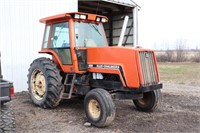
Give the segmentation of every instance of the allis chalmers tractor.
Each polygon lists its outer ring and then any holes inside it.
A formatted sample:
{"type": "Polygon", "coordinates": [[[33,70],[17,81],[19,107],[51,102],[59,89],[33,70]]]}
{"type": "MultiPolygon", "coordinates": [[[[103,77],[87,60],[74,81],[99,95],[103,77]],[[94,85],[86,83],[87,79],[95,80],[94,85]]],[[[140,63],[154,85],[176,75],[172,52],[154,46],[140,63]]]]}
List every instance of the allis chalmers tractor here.
{"type": "Polygon", "coordinates": [[[28,77],[28,89],[33,103],[43,108],[53,108],[57,106],[61,99],[69,99],[73,96],[84,96],[84,108],[86,116],[89,122],[95,126],[100,127],[108,126],[115,119],[115,105],[112,99],[128,99],[132,100],[138,110],[145,111],[153,111],[157,106],[160,100],[161,96],[160,90],[163,86],[160,82],[156,59],[154,51],[140,48],[116,47],[109,47],[103,27],[103,24],[109,20],[104,16],[76,12],[78,13],[66,13],[42,19],[39,21],[46,24],[43,41],[42,48],[39,53],[44,53],[52,55],[52,59],[44,58],[39,58],[33,61],[30,67],[28,77]]]}

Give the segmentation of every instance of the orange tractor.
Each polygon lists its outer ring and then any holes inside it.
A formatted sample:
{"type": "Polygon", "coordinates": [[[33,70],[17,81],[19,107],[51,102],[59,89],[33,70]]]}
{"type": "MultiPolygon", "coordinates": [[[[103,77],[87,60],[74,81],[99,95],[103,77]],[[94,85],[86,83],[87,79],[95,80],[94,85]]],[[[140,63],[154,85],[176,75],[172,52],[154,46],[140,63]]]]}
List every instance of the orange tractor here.
{"type": "Polygon", "coordinates": [[[154,51],[140,48],[120,47],[115,46],[111,47],[108,45],[105,33],[102,24],[108,22],[107,17],[98,15],[76,12],[74,13],[66,13],[42,19],[39,21],[46,24],[43,41],[42,48],[39,53],[46,53],[52,55],[52,59],[44,58],[39,58],[33,61],[33,62],[30,66],[28,77],[28,89],[33,103],[43,108],[53,108],[57,106],[62,99],[69,99],[73,96],[84,96],[84,108],[87,119],[93,125],[99,127],[108,126],[115,118],[115,106],[113,99],[131,99],[137,109],[143,111],[153,111],[157,106],[161,98],[161,94],[160,90],[163,86],[160,82],[156,58],[154,51]]]}

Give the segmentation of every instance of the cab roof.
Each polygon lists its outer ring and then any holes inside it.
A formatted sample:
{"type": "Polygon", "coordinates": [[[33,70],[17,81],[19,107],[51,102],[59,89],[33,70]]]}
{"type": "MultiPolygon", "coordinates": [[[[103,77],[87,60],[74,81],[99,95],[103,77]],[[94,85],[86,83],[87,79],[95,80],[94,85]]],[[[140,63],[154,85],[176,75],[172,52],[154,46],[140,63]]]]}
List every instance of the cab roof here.
{"type": "MultiPolygon", "coordinates": [[[[44,18],[40,19],[39,21],[42,23],[48,23],[48,22],[60,20],[72,18],[76,19],[78,19],[73,17],[76,15],[86,15],[86,20],[91,21],[96,21],[97,17],[101,18],[105,18],[108,22],[108,18],[107,17],[95,14],[84,13],[80,12],[71,12],[69,13],[65,13],[52,16],[51,16],[44,18]]],[[[77,20],[82,20],[80,19],[79,19],[77,20]]]]}

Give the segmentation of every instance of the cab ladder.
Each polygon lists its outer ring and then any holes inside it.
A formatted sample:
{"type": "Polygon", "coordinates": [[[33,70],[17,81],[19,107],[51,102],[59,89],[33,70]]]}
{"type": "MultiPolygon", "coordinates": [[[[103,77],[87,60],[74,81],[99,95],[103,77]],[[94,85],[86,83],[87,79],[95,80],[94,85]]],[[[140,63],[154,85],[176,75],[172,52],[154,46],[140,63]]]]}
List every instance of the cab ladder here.
{"type": "Polygon", "coordinates": [[[76,77],[76,74],[72,73],[68,74],[66,74],[66,77],[64,83],[64,87],[65,89],[68,85],[70,87],[69,92],[70,93],[64,93],[62,99],[71,99],[73,90],[76,77]],[[71,77],[73,78],[70,78],[71,77]]]}

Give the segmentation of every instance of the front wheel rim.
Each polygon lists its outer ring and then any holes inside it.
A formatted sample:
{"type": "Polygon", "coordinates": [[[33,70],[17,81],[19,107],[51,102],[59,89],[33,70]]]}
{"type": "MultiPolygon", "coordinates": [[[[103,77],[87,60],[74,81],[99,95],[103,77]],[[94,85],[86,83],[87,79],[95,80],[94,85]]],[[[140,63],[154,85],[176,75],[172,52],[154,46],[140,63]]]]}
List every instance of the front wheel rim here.
{"type": "Polygon", "coordinates": [[[37,69],[33,71],[31,75],[31,81],[30,79],[31,85],[31,90],[34,97],[35,98],[38,100],[42,100],[46,92],[46,82],[43,72],[40,70],[37,69]]]}
{"type": "Polygon", "coordinates": [[[97,119],[100,117],[101,113],[101,108],[97,100],[93,99],[89,101],[88,106],[89,114],[90,114],[92,118],[97,119]]]}
{"type": "Polygon", "coordinates": [[[148,93],[146,94],[144,94],[143,98],[138,100],[138,103],[142,106],[144,107],[149,105],[149,104],[152,99],[151,100],[152,96],[152,95],[148,93]]]}

